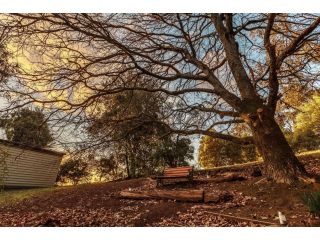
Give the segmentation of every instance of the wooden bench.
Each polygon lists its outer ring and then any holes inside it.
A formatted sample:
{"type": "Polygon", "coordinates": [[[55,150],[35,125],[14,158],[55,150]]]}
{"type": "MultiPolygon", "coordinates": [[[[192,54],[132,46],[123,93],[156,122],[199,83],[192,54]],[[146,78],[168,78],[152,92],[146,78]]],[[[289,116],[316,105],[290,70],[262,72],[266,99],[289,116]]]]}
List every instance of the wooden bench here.
{"type": "Polygon", "coordinates": [[[158,186],[161,185],[163,180],[166,179],[186,179],[190,181],[194,180],[193,179],[193,167],[188,166],[186,167],[167,168],[164,169],[163,174],[164,175],[158,176],[156,177],[158,186]]]}

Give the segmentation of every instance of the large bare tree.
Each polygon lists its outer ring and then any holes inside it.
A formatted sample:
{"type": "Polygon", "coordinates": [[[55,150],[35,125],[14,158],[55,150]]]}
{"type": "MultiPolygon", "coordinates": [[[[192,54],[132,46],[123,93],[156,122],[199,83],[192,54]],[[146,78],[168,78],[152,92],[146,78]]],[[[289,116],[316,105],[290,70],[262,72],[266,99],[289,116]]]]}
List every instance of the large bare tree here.
{"type": "Polygon", "coordinates": [[[278,182],[291,183],[299,179],[308,179],[308,174],[291,149],[275,119],[277,102],[281,101],[283,88],[291,84],[306,84],[312,87],[319,79],[319,30],[320,16],[311,14],[14,14],[1,17],[1,26],[10,29],[12,49],[16,52],[18,60],[21,55],[28,56],[28,65],[25,60],[20,62],[21,69],[19,76],[6,85],[7,90],[19,97],[15,107],[31,103],[35,103],[71,114],[87,116],[92,113],[104,96],[134,89],[143,91],[158,92],[167,97],[164,106],[166,113],[161,116],[161,122],[169,126],[172,132],[183,134],[204,134],[242,144],[256,144],[265,162],[265,173],[278,182]],[[241,138],[231,135],[229,129],[236,124],[245,124],[251,129],[251,137],[241,138]]]}

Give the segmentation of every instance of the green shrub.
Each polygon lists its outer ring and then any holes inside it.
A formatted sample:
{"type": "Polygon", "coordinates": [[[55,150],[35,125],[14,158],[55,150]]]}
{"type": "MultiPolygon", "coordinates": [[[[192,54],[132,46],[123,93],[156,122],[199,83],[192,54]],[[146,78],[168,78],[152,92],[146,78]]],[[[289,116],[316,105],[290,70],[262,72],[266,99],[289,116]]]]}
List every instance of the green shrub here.
{"type": "Polygon", "coordinates": [[[200,167],[205,168],[210,168],[238,164],[249,162],[256,161],[258,157],[257,151],[254,145],[243,146],[232,142],[220,139],[215,139],[209,136],[203,136],[200,142],[198,160],[200,167]]]}
{"type": "Polygon", "coordinates": [[[311,213],[315,215],[320,216],[320,191],[315,191],[317,192],[307,193],[306,193],[302,195],[302,199],[303,203],[307,206],[310,212],[311,213]]]}
{"type": "Polygon", "coordinates": [[[60,168],[56,180],[57,182],[66,183],[70,181],[75,185],[79,183],[80,181],[85,179],[89,174],[88,168],[88,164],[84,159],[78,158],[71,158],[65,162],[60,165],[60,168]]]}

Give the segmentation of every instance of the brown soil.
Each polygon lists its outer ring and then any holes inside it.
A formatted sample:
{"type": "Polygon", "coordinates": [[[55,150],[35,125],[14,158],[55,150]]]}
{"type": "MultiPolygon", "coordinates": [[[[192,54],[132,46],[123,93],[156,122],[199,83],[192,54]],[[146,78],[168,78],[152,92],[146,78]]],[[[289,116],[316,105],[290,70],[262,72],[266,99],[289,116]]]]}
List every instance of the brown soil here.
{"type": "Polygon", "coordinates": [[[319,188],[319,186],[309,185],[290,186],[264,181],[262,177],[252,177],[246,180],[240,181],[217,183],[204,181],[209,179],[202,177],[202,181],[195,181],[191,183],[185,182],[163,186],[160,188],[171,189],[203,189],[209,192],[219,194],[223,192],[227,192],[233,195],[233,199],[225,202],[207,204],[203,203],[186,203],[163,200],[131,200],[117,198],[120,190],[144,190],[157,188],[155,181],[150,179],[138,179],[96,184],[88,184],[60,189],[15,203],[0,207],[0,226],[267,226],[268,224],[260,223],[244,220],[238,220],[217,216],[216,213],[221,213],[233,216],[254,219],[272,223],[279,224],[277,216],[279,210],[286,216],[289,226],[313,226],[319,224],[319,219],[311,218],[306,207],[302,203],[300,194],[319,188]]]}

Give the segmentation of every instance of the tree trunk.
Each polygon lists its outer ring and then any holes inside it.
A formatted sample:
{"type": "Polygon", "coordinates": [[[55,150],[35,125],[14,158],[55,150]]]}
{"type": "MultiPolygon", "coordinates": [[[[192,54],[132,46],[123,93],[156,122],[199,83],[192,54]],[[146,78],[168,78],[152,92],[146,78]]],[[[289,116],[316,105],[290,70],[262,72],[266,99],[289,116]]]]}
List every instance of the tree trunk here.
{"type": "Polygon", "coordinates": [[[287,141],[278,124],[277,124],[271,111],[266,108],[259,108],[256,114],[249,114],[243,117],[252,130],[254,141],[264,161],[264,174],[269,178],[279,183],[284,183],[291,184],[300,179],[307,179],[308,175],[302,163],[300,163],[287,141]]]}

